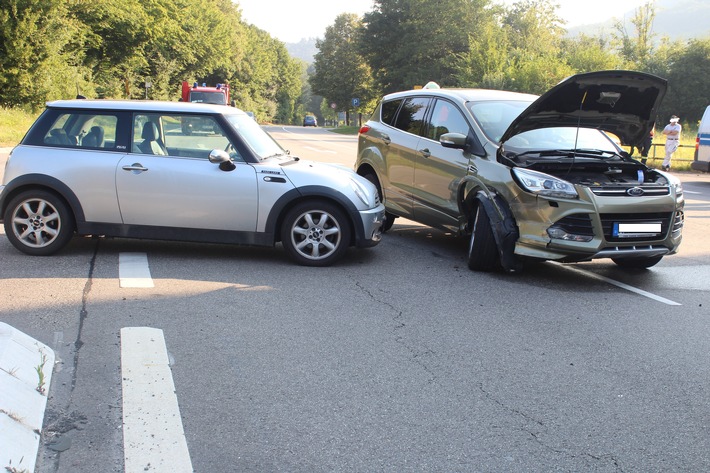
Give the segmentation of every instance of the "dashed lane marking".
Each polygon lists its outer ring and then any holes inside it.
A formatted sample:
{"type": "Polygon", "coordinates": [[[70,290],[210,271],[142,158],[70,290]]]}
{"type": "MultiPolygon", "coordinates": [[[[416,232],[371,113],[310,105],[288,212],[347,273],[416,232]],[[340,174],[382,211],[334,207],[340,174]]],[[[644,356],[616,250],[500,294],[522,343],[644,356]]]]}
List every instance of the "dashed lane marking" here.
{"type": "Polygon", "coordinates": [[[165,342],[162,330],[148,327],[126,327],[121,329],[121,359],[123,402],[123,425],[125,473],[139,473],[147,471],[154,473],[192,473],[193,469],[184,432],[165,342]]]}
{"type": "Polygon", "coordinates": [[[119,271],[120,287],[125,288],[149,288],[154,286],[148,262],[146,253],[128,253],[124,252],[119,254],[119,271]]]}

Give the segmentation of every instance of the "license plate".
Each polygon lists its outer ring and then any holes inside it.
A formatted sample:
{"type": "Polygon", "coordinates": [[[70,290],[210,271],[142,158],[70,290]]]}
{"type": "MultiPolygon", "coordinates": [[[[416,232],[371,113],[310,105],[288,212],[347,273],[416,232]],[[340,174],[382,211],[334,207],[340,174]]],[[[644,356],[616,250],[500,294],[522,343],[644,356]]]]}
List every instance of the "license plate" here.
{"type": "Polygon", "coordinates": [[[637,223],[622,223],[614,222],[612,235],[617,238],[631,238],[646,237],[660,235],[661,231],[661,222],[637,223]]]}

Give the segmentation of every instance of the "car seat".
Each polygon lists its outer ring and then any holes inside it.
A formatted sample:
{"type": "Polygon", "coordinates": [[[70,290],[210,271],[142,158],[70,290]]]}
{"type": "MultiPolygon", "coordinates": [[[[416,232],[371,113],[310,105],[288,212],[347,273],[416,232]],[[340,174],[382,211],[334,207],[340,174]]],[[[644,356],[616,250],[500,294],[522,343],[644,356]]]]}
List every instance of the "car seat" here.
{"type": "Polygon", "coordinates": [[[87,147],[104,147],[104,131],[103,127],[97,126],[93,126],[90,130],[84,137],[82,140],[82,146],[87,147]]]}
{"type": "Polygon", "coordinates": [[[143,127],[141,137],[143,140],[138,146],[141,152],[145,154],[164,155],[162,156],[168,155],[167,150],[161,140],[160,137],[157,125],[153,122],[146,122],[143,127]]]}

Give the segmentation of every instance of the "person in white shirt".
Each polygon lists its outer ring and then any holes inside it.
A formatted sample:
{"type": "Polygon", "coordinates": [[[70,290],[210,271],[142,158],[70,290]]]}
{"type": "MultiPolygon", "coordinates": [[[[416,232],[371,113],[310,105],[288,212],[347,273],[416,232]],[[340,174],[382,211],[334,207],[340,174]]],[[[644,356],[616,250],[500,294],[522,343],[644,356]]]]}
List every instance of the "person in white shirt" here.
{"type": "Polygon", "coordinates": [[[664,130],[661,132],[666,136],[665,155],[662,165],[662,170],[666,171],[670,171],[672,155],[677,149],[679,145],[680,135],[682,128],[679,122],[679,117],[673,115],[670,120],[669,124],[665,126],[664,130]]]}

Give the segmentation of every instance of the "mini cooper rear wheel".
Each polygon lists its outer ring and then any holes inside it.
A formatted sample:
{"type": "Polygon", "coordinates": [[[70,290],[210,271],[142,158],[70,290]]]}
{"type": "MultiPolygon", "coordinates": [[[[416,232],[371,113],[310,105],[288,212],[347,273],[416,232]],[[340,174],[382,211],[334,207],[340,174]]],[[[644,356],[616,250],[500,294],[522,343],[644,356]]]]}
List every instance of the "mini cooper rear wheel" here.
{"type": "Polygon", "coordinates": [[[285,216],[281,230],[281,237],[283,245],[288,254],[299,264],[307,266],[329,266],[342,257],[350,244],[351,234],[350,224],[344,212],[334,205],[326,202],[312,201],[296,205],[285,216]]]}
{"type": "Polygon", "coordinates": [[[645,269],[654,266],[662,260],[663,256],[656,256],[654,257],[623,258],[612,258],[612,261],[621,267],[627,268],[638,269],[645,269]]]}
{"type": "Polygon", "coordinates": [[[488,216],[480,204],[476,208],[474,216],[473,227],[469,243],[467,260],[469,269],[477,271],[492,271],[500,267],[498,250],[488,216]]]}
{"type": "Polygon", "coordinates": [[[19,194],[9,202],[4,217],[5,232],[10,242],[19,250],[29,255],[46,256],[55,253],[65,246],[73,236],[74,230],[74,219],[72,213],[62,199],[50,192],[39,190],[31,190],[19,194]]]}

